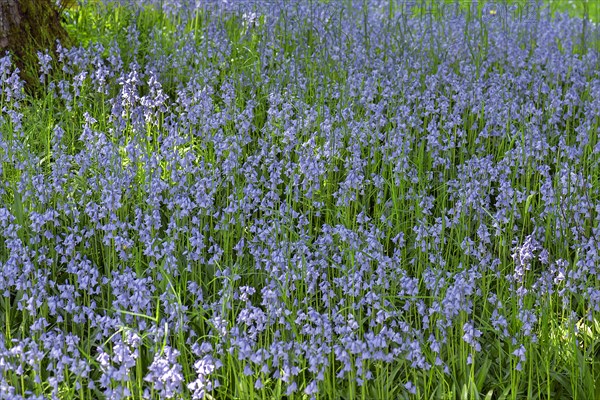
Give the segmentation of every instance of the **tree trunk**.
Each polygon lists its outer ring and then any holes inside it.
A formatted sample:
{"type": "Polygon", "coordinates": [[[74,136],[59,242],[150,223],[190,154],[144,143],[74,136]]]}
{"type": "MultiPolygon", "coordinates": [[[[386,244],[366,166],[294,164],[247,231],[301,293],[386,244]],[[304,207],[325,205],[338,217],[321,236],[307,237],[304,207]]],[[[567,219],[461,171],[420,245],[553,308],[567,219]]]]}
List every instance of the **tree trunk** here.
{"type": "Polygon", "coordinates": [[[21,70],[21,75],[28,85],[35,85],[37,78],[37,51],[43,51],[47,49],[54,50],[56,45],[56,40],[63,42],[68,41],[68,36],[65,30],[61,25],[61,19],[60,12],[54,0],[0,0],[0,56],[4,56],[6,51],[13,53],[13,62],[21,70]]]}
{"type": "Polygon", "coordinates": [[[10,42],[9,38],[9,34],[15,27],[20,25],[21,18],[16,0],[0,0],[0,50],[4,50],[9,48],[10,42]]]}

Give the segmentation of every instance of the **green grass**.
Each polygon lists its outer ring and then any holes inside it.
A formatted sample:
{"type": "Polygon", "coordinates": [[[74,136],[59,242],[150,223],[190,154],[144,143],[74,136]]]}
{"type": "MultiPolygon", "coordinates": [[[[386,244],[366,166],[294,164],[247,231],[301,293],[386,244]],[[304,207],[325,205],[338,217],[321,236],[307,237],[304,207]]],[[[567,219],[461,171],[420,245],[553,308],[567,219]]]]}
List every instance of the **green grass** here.
{"type": "MultiPolygon", "coordinates": [[[[303,334],[293,321],[310,308],[326,310],[324,294],[309,287],[319,279],[306,272],[306,262],[324,252],[326,283],[347,282],[352,296],[335,286],[337,298],[346,296],[347,306],[339,311],[342,318],[356,320],[357,336],[363,337],[378,310],[366,307],[354,315],[349,305],[362,300],[369,290],[359,285],[356,275],[371,281],[382,279],[387,286],[376,293],[385,298],[385,311],[399,311],[399,320],[418,330],[446,322],[439,312],[426,321],[418,310],[451,295],[455,281],[478,262],[464,250],[480,225],[507,227],[488,247],[505,275],[515,266],[511,256],[514,238],[521,246],[536,225],[548,228],[542,247],[574,269],[580,256],[574,248],[574,232],[564,231],[560,242],[555,235],[571,217],[572,205],[540,218],[544,203],[540,193],[546,177],[539,171],[526,169],[531,159],[500,172],[525,195],[506,194],[515,205],[506,223],[497,221],[492,209],[475,220],[470,217],[472,206],[460,214],[459,222],[425,236],[417,247],[395,245],[395,238],[403,234],[415,244],[413,227],[432,228],[446,213],[457,191],[465,202],[467,194],[449,183],[459,178],[458,166],[488,155],[497,163],[526,146],[527,121],[511,119],[506,124],[516,126],[515,135],[480,138],[474,124],[483,124],[484,109],[465,109],[462,124],[443,134],[462,145],[440,153],[453,163],[449,166],[437,165],[425,139],[405,144],[406,165],[387,163],[376,142],[356,141],[347,122],[340,119],[332,122],[328,112],[346,107],[365,120],[371,111],[343,84],[351,77],[344,64],[324,52],[315,56],[280,26],[278,55],[298,56],[306,84],[288,70],[264,77],[263,66],[278,72],[286,57],[260,58],[269,32],[259,27],[249,35],[237,15],[223,21],[230,54],[211,54],[205,30],[214,16],[201,12],[186,20],[172,20],[159,11],[148,8],[138,12],[92,4],[67,10],[68,31],[83,46],[103,45],[106,59],[114,41],[123,55],[123,70],[129,71],[131,62],[140,62],[140,71],[162,56],[186,62],[166,64],[159,74],[165,92],[173,101],[196,70],[211,72],[200,85],[216,88],[211,95],[214,115],[228,108],[222,95],[224,82],[231,82],[240,114],[252,100],[256,103],[251,121],[256,127],[241,144],[233,140],[240,128],[233,119],[212,130],[203,120],[179,128],[184,138],[180,144],[165,144],[169,112],[158,111],[138,128],[129,110],[125,109],[123,130],[117,135],[108,99],[118,97],[121,86],[110,76],[104,93],[93,90],[88,75],[72,102],[48,92],[16,102],[0,94],[2,138],[11,145],[0,150],[4,189],[0,197],[19,225],[14,236],[37,252],[47,252],[51,264],[31,269],[31,282],[39,282],[36,271],[49,271],[52,281],[79,286],[77,274],[67,271],[56,240],[36,234],[28,224],[30,214],[67,208],[71,201],[101,202],[109,194],[94,189],[94,178],[113,168],[124,174],[128,167],[138,168],[113,215],[120,220],[132,219],[137,210],[156,213],[164,226],[171,221],[173,227],[199,227],[206,238],[211,237],[224,252],[215,263],[185,260],[184,254],[195,246],[191,230],[174,239],[174,259],[152,266],[141,237],[104,240],[98,232],[74,246],[108,277],[124,274],[126,265],[137,279],[150,278],[157,288],[148,310],[115,309],[115,289],[106,284],[97,295],[82,289],[81,305],[98,307],[119,316],[123,326],[112,335],[127,338],[130,327],[148,323],[161,333],[145,332],[128,381],[121,382],[136,399],[143,397],[144,376],[155,355],[169,346],[179,349],[183,376],[192,381],[196,358],[184,333],[176,331],[179,323],[193,326],[201,341],[219,341],[209,314],[221,314],[231,328],[246,303],[233,297],[242,285],[263,288],[273,281],[282,287],[281,299],[292,314],[281,317],[293,327],[281,334],[308,342],[319,335],[303,334]],[[249,216],[240,210],[231,211],[233,223],[209,213],[178,218],[166,204],[150,204],[144,191],[152,174],[173,186],[185,154],[194,154],[195,173],[182,177],[188,186],[199,177],[208,179],[232,159],[243,165],[270,145],[279,153],[264,156],[255,186],[278,194],[271,208],[254,209],[249,216]],[[277,242],[302,242],[305,234],[311,238],[295,259],[287,259],[287,284],[294,282],[294,291],[255,266],[254,256],[234,250],[241,239],[262,241],[256,231],[272,228],[277,242]],[[295,196],[289,171],[266,169],[275,158],[290,167],[300,162],[300,156],[319,160],[329,169],[311,199],[295,196]],[[365,231],[357,216],[362,213],[370,215],[374,228],[383,232],[380,241],[389,257],[398,251],[403,269],[379,276],[366,236],[355,242],[342,234],[365,231]],[[353,156],[368,160],[361,169],[366,178],[379,173],[383,182],[348,191],[346,200],[333,196],[342,187],[353,156]],[[279,79],[297,105],[285,111],[271,106],[269,97],[279,86],[268,79],[279,79]],[[32,179],[36,174],[63,181],[64,193],[55,192],[45,200],[32,179]],[[87,169],[71,160],[69,170],[55,171],[58,158],[90,153],[92,161],[87,169]],[[341,148],[340,154],[324,155],[328,137],[320,133],[328,123],[340,138],[333,143],[341,148]],[[281,128],[294,117],[305,122],[294,143],[281,128]],[[129,144],[158,159],[154,168],[127,152],[129,144]],[[423,277],[444,262],[438,288],[428,288],[423,277]],[[202,56],[186,58],[186,39],[205,46],[202,56]],[[293,216],[279,214],[282,205],[305,214],[307,221],[301,228],[293,216]],[[211,311],[195,305],[199,297],[190,287],[190,282],[198,282],[211,311]],[[186,320],[167,323],[171,308],[186,306],[186,320]],[[329,244],[317,245],[315,238],[326,235],[327,226],[341,228],[329,244]],[[85,125],[99,133],[94,146],[79,139],[85,125]],[[418,295],[404,293],[400,279],[415,279],[418,295]],[[134,25],[140,30],[136,47],[129,28],[134,25]],[[326,88],[335,84],[342,86],[339,98],[326,88]],[[311,106],[315,115],[302,115],[302,104],[311,106]],[[431,207],[418,200],[421,195],[432,197],[431,207]],[[64,128],[64,137],[57,141],[55,126],[64,128]],[[102,152],[108,152],[113,163],[104,164],[102,152]],[[86,123],[86,112],[98,121],[86,123]]],[[[466,295],[474,301],[471,312],[461,310],[443,335],[434,329],[437,341],[447,340],[441,355],[447,361],[448,373],[440,366],[418,370],[402,359],[398,363],[365,362],[362,376],[354,371],[340,380],[341,363],[332,359],[320,387],[319,399],[374,399],[397,398],[454,399],[591,399],[600,396],[598,353],[600,323],[581,295],[537,297],[532,289],[519,303],[505,280],[486,270],[477,282],[478,295],[466,295]],[[500,337],[490,321],[496,307],[487,300],[494,293],[505,304],[499,308],[511,317],[506,325],[518,344],[500,337]],[[462,340],[464,324],[472,320],[481,331],[482,352],[462,340]],[[518,311],[534,309],[540,317],[533,328],[538,340],[525,333],[518,311]],[[518,360],[513,354],[523,344],[528,358],[517,371],[518,360]],[[361,387],[355,382],[368,371],[375,377],[361,387]],[[403,385],[410,381],[416,386],[416,395],[411,397],[403,385]],[[589,312],[595,317],[590,321],[582,317],[589,312]]],[[[78,351],[96,368],[91,378],[100,379],[95,353],[100,344],[112,353],[114,344],[104,335],[101,343],[92,338],[101,328],[73,322],[73,315],[64,312],[62,321],[43,304],[36,314],[16,308],[20,298],[34,291],[28,287],[4,297],[0,308],[6,347],[13,338],[40,337],[30,331],[37,316],[43,316],[56,328],[79,337],[78,351]]],[[[224,366],[214,375],[223,384],[206,399],[309,399],[306,395],[283,396],[288,385],[257,370],[247,377],[243,372],[247,363],[237,351],[219,356],[224,366]],[[265,389],[255,389],[256,378],[261,378],[265,389]]],[[[598,156],[595,152],[597,120],[583,149],[585,163],[580,166],[563,153],[544,161],[559,170],[573,168],[592,180],[588,196],[597,202],[598,156]]],[[[217,182],[211,196],[219,210],[247,198],[250,177],[235,169],[230,179],[217,182]]],[[[25,392],[26,387],[38,395],[51,393],[47,377],[54,372],[49,360],[40,373],[43,383],[35,383],[36,369],[27,366],[24,374],[2,372],[9,384],[25,392]]],[[[64,212],[44,229],[65,239],[73,227],[84,231],[95,224],[88,214],[78,217],[64,212]]],[[[65,381],[59,383],[59,399],[96,399],[103,394],[97,389],[77,386],[79,379],[65,366],[65,381]]],[[[551,4],[551,8],[597,19],[599,6],[592,2],[572,8],[566,2],[551,4]]],[[[382,142],[396,126],[390,111],[407,101],[400,95],[389,99],[387,121],[381,128],[382,142]]],[[[80,71],[64,72],[56,61],[49,83],[70,82],[80,71]]],[[[303,389],[314,377],[307,360],[300,361],[297,381],[303,389]]],[[[569,119],[563,136],[573,146],[580,115],[575,114],[569,119]]],[[[543,268],[537,260],[523,280],[529,289],[543,268]]],[[[158,242],[167,244],[172,236],[163,229],[152,229],[149,234],[158,242]]],[[[260,333],[258,343],[266,347],[276,339],[274,330],[260,333]]],[[[436,353],[424,345],[421,353],[428,363],[435,363],[436,353]]],[[[320,42],[307,26],[304,35],[314,49],[320,42]]],[[[589,238],[596,227],[591,219],[579,229],[589,238]]],[[[0,244],[1,262],[5,262],[10,242],[0,244]]],[[[567,86],[566,79],[550,83],[553,90],[567,86]]],[[[354,367],[361,363],[358,352],[349,357],[354,367]]],[[[109,213],[101,218],[101,225],[113,223],[109,213]]],[[[143,95],[151,92],[147,82],[139,87],[143,95]]],[[[252,304],[260,305],[261,295],[255,293],[252,304]]],[[[258,244],[266,251],[273,251],[266,242],[258,244]]],[[[424,127],[433,118],[424,116],[424,127]]],[[[149,397],[160,397],[153,388],[149,397]]],[[[492,180],[483,174],[478,181],[492,180]]]]}
{"type": "MultiPolygon", "coordinates": [[[[523,13],[523,16],[528,16],[532,13],[535,13],[539,5],[549,8],[553,14],[558,12],[563,13],[567,13],[571,16],[581,18],[587,15],[592,22],[596,22],[600,20],[600,4],[592,0],[546,0],[542,1],[532,0],[497,0],[493,1],[487,0],[474,1],[464,0],[416,0],[415,3],[419,6],[418,9],[422,11],[426,10],[435,12],[439,10],[447,9],[448,6],[457,7],[466,10],[476,5],[480,13],[485,7],[490,15],[500,15],[504,7],[515,7],[523,13]]],[[[410,3],[399,1],[399,6],[410,3]]]]}

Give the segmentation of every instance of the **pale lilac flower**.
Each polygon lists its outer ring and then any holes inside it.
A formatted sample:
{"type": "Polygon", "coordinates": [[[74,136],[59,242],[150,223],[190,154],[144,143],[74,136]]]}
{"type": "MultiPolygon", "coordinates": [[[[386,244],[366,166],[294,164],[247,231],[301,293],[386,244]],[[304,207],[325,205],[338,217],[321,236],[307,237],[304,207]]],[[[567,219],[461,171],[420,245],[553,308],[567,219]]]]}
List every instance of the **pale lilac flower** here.
{"type": "Polygon", "coordinates": [[[517,357],[519,358],[519,360],[516,366],[516,370],[521,371],[522,369],[522,365],[526,360],[526,350],[525,348],[522,344],[520,347],[515,350],[512,354],[517,357]]]}
{"type": "Polygon", "coordinates": [[[412,394],[416,394],[416,386],[410,381],[408,381],[404,386],[407,391],[412,394]]]}
{"type": "Polygon", "coordinates": [[[481,351],[481,346],[477,339],[477,338],[481,337],[482,333],[481,331],[475,328],[472,322],[468,322],[463,325],[464,336],[462,337],[465,342],[470,345],[473,346],[476,351],[481,351]]]}
{"type": "Polygon", "coordinates": [[[176,349],[166,346],[161,354],[156,354],[152,363],[148,369],[148,373],[143,379],[152,384],[155,390],[157,390],[161,398],[172,398],[181,393],[183,381],[184,382],[181,365],[176,361],[180,353],[176,349]]]}

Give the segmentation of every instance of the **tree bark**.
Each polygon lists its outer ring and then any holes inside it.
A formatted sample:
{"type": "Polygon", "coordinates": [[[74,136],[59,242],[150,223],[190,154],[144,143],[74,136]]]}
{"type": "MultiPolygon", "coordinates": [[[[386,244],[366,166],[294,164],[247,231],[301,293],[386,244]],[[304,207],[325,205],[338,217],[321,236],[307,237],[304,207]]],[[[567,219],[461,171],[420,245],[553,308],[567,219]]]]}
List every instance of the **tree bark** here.
{"type": "Polygon", "coordinates": [[[55,50],[56,40],[60,40],[64,44],[68,44],[69,40],[66,30],[62,27],[60,11],[53,0],[0,0],[0,56],[4,56],[7,50],[13,55],[13,62],[20,69],[22,77],[29,86],[37,81],[37,51],[55,50]]]}
{"type": "Polygon", "coordinates": [[[21,18],[16,0],[0,0],[0,50],[8,49],[10,44],[10,32],[20,25],[21,18]]]}

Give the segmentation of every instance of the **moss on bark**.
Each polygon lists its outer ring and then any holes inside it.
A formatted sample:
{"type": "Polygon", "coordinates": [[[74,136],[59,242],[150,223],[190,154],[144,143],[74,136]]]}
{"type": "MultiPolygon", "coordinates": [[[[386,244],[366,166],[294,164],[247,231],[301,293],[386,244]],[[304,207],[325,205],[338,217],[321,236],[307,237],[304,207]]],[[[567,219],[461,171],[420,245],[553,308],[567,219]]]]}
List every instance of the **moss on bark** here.
{"type": "Polygon", "coordinates": [[[0,38],[4,39],[2,43],[2,52],[7,50],[12,53],[14,62],[21,72],[21,77],[25,80],[27,91],[36,91],[38,86],[37,61],[37,51],[50,49],[53,53],[56,49],[56,41],[60,40],[63,45],[69,45],[70,41],[67,33],[61,24],[61,13],[54,0],[0,0],[0,12],[4,13],[3,20],[0,27],[4,32],[0,31],[0,38]]]}

